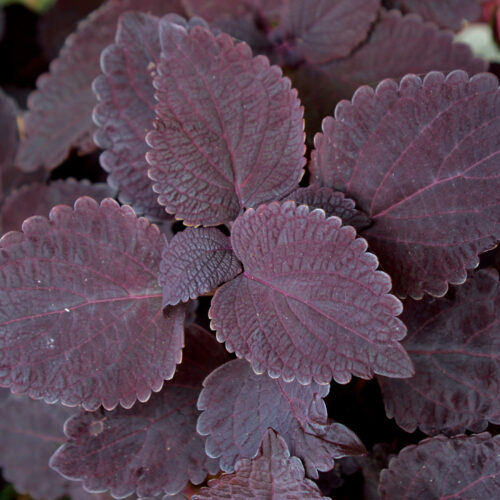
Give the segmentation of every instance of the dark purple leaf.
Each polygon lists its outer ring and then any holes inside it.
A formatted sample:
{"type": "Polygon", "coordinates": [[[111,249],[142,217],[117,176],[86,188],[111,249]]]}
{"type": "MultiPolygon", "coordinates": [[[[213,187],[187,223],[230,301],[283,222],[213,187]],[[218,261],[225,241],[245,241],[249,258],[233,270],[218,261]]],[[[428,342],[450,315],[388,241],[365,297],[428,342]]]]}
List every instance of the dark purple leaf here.
{"type": "Polygon", "coordinates": [[[51,466],[66,477],[83,480],[85,488],[90,491],[109,490],[117,499],[135,492],[141,497],[157,495],[161,493],[174,494],[180,492],[188,481],[198,484],[204,481],[207,473],[214,474],[218,469],[217,462],[205,455],[203,439],[196,433],[196,421],[199,413],[196,409],[196,401],[200,391],[203,378],[212,370],[227,359],[227,354],[211,334],[199,327],[192,325],[186,329],[186,347],[183,353],[184,360],[173,380],[166,383],[160,394],[154,394],[146,404],[137,404],[130,410],[119,408],[112,411],[82,412],[69,419],[64,428],[69,441],[55,453],[50,462],[51,466]]]}
{"type": "Polygon", "coordinates": [[[241,267],[232,250],[229,238],[216,228],[189,228],[178,234],[164,247],[160,267],[159,282],[163,290],[163,306],[174,305],[196,298],[200,295],[213,291],[221,284],[233,278],[241,272],[241,267]]]}
{"type": "Polygon", "coordinates": [[[285,440],[269,428],[264,437],[258,455],[252,460],[243,459],[236,464],[234,474],[224,474],[216,479],[209,481],[209,486],[201,489],[200,493],[193,496],[191,500],[207,500],[230,499],[235,500],[266,499],[309,500],[322,499],[327,500],[313,482],[305,478],[303,465],[298,458],[290,456],[285,440]]]}
{"type": "Polygon", "coordinates": [[[210,374],[204,382],[204,387],[198,401],[198,408],[203,411],[198,420],[197,431],[201,434],[207,436],[205,448],[208,455],[215,458],[220,458],[220,467],[227,472],[232,472],[237,461],[242,458],[252,458],[256,455],[267,428],[271,427],[283,437],[292,454],[302,459],[309,477],[318,478],[318,470],[324,471],[329,470],[334,466],[334,460],[349,455],[363,454],[366,450],[355,434],[343,425],[336,423],[328,424],[326,407],[322,399],[329,393],[329,386],[313,383],[307,387],[295,382],[286,383],[278,379],[272,379],[266,375],[256,375],[245,360],[234,360],[225,364],[210,374]]]}
{"type": "Polygon", "coordinates": [[[455,298],[431,299],[420,301],[411,300],[406,303],[402,319],[410,331],[403,343],[416,366],[416,375],[410,380],[402,381],[380,378],[387,413],[390,418],[394,417],[399,426],[411,433],[418,427],[427,434],[442,432],[454,434],[470,429],[476,432],[484,430],[488,421],[500,424],[500,399],[497,394],[500,383],[500,288],[497,272],[489,270],[476,273],[457,289],[455,298]]]}
{"type": "Polygon", "coordinates": [[[148,173],[155,182],[154,190],[159,193],[158,201],[171,213],[184,220],[187,225],[215,225],[233,220],[243,208],[255,206],[263,202],[282,197],[296,187],[303,173],[304,159],[304,140],[302,110],[295,90],[290,89],[290,81],[282,76],[279,67],[269,65],[268,60],[262,56],[253,58],[249,47],[243,43],[235,45],[231,37],[225,34],[215,37],[208,29],[196,26],[189,30],[168,22],[162,22],[160,28],[162,56],[154,82],[158,99],[156,129],[146,136],[152,149],[146,156],[152,167],[148,173]]]}
{"type": "Polygon", "coordinates": [[[120,207],[111,199],[104,200],[100,207],[93,199],[82,197],[75,204],[75,210],[61,204],[52,210],[48,219],[39,216],[28,219],[22,226],[23,232],[8,232],[0,241],[0,385],[11,387],[13,391],[51,402],[59,400],[70,406],[82,403],[85,408],[94,410],[101,404],[108,410],[119,404],[128,408],[137,400],[146,401],[152,392],[160,390],[164,380],[173,377],[176,364],[180,362],[183,339],[184,308],[179,306],[162,313],[161,290],[156,281],[164,238],[155,226],[151,226],[146,219],[138,219],[130,207],[120,207]]]}
{"type": "Polygon", "coordinates": [[[382,471],[379,489],[382,500],[404,499],[409,500],[421,500],[425,499],[442,500],[454,499],[461,500],[471,499],[478,500],[490,500],[498,497],[500,489],[500,436],[492,437],[486,433],[470,436],[458,436],[451,438],[440,436],[423,440],[417,446],[413,445],[403,449],[398,456],[390,461],[389,468],[382,471]]]}
{"type": "Polygon", "coordinates": [[[478,254],[494,246],[500,237],[500,176],[498,172],[500,124],[500,96],[497,79],[489,73],[470,78],[463,71],[455,71],[446,76],[437,72],[429,73],[423,80],[410,74],[398,84],[390,80],[383,81],[374,92],[369,86],[359,89],[351,102],[344,101],[336,107],[335,118],[324,119],[323,133],[316,136],[311,171],[317,181],[347,193],[372,220],[372,225],[362,233],[392,279],[397,295],[421,298],[425,291],[438,297],[445,293],[449,283],[460,284],[466,280],[466,269],[475,267],[478,263],[478,254]]]}
{"type": "Polygon", "coordinates": [[[370,220],[368,216],[359,210],[356,209],[354,201],[345,197],[344,193],[338,191],[334,191],[327,187],[322,187],[316,184],[307,187],[299,188],[284,198],[287,200],[291,200],[299,204],[305,204],[312,208],[320,208],[324,210],[327,217],[336,216],[340,218],[343,224],[352,226],[358,231],[370,225],[370,220]]]}
{"type": "Polygon", "coordinates": [[[17,158],[17,165],[25,171],[33,171],[42,166],[48,169],[53,169],[65,159],[72,148],[77,148],[82,154],[91,151],[95,148],[92,138],[95,127],[91,116],[96,100],[91,88],[91,83],[100,72],[99,65],[99,57],[102,50],[113,41],[118,16],[123,12],[133,9],[162,14],[172,10],[181,12],[178,0],[125,0],[121,1],[109,0],[79,24],[77,31],[67,38],[58,58],[51,63],[50,72],[39,77],[37,84],[38,90],[32,93],[28,100],[29,110],[23,120],[26,138],[21,142],[17,158]]]}
{"type": "Polygon", "coordinates": [[[35,215],[39,215],[48,216],[51,209],[56,205],[62,204],[73,205],[77,198],[84,196],[89,196],[99,201],[107,197],[112,197],[115,191],[106,184],[102,183],[92,184],[86,180],[78,181],[71,179],[52,181],[49,185],[35,183],[23,186],[8,197],[1,208],[1,227],[3,233],[15,230],[20,230],[23,221],[29,217],[35,215]]]}
{"type": "Polygon", "coordinates": [[[390,294],[391,281],[387,274],[376,270],[378,262],[374,255],[366,252],[366,241],[355,237],[355,230],[349,226],[342,226],[337,216],[326,219],[323,210],[310,210],[291,201],[260,206],[257,210],[249,210],[234,222],[231,235],[232,248],[244,267],[244,273],[217,290],[209,313],[219,341],[225,342],[228,350],[250,361],[255,372],[259,374],[267,371],[271,377],[308,384],[313,380],[321,384],[329,383],[332,378],[339,383],[348,383],[352,374],[364,378],[370,378],[376,373],[394,377],[409,377],[414,373],[411,361],[399,342],[406,335],[406,328],[397,317],[403,310],[400,301],[390,294]]]}

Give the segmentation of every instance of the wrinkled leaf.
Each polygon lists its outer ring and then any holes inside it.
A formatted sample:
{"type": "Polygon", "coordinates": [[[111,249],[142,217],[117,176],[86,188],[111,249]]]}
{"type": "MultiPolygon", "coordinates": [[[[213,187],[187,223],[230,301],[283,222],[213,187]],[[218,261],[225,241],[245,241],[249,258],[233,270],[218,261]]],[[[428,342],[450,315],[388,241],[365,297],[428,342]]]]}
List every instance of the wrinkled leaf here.
{"type": "Polygon", "coordinates": [[[154,189],[159,194],[158,201],[171,213],[184,220],[187,225],[216,225],[234,220],[243,208],[255,206],[263,202],[282,197],[296,187],[303,173],[304,157],[302,110],[295,90],[290,89],[290,81],[281,76],[281,70],[262,56],[252,57],[250,48],[244,43],[235,44],[229,35],[222,34],[216,37],[206,28],[196,26],[189,30],[168,22],[162,22],[160,28],[162,58],[157,68],[159,74],[154,80],[158,98],[156,128],[146,138],[152,149],[146,156],[151,166],[149,175],[155,182],[154,189]]]}
{"type": "Polygon", "coordinates": [[[86,409],[96,409],[101,404],[108,410],[119,404],[129,408],[137,399],[144,401],[161,388],[164,380],[172,377],[181,357],[184,311],[182,307],[172,308],[164,314],[161,305],[161,290],[157,284],[157,275],[164,238],[155,226],[151,226],[146,219],[138,219],[129,207],[120,207],[111,199],[104,200],[100,206],[92,199],[84,197],[75,202],[75,210],[61,204],[52,210],[48,219],[39,216],[28,219],[22,226],[23,232],[8,232],[0,241],[0,385],[11,387],[13,391],[51,402],[59,400],[70,407],[82,403],[86,409]]]}
{"type": "Polygon", "coordinates": [[[332,378],[339,383],[348,383],[352,374],[364,378],[370,378],[376,373],[394,377],[407,377],[413,374],[411,361],[399,342],[406,334],[406,328],[397,317],[403,309],[398,299],[389,294],[391,283],[387,274],[376,270],[378,262],[374,255],[366,252],[366,240],[356,238],[355,230],[349,226],[342,226],[337,216],[326,219],[323,210],[310,210],[289,201],[282,204],[274,203],[249,210],[234,222],[231,235],[232,248],[244,267],[244,273],[217,290],[213,299],[209,315],[219,340],[225,342],[228,350],[250,361],[255,372],[259,374],[267,371],[272,378],[281,377],[286,381],[296,380],[302,384],[309,384],[313,380],[321,384],[329,383],[332,378]]]}
{"type": "Polygon", "coordinates": [[[469,78],[463,71],[455,71],[446,76],[437,72],[429,73],[423,80],[413,75],[406,76],[399,85],[390,80],[383,81],[374,92],[370,87],[359,88],[351,102],[344,101],[337,106],[334,118],[328,117],[323,124],[323,133],[316,136],[311,171],[317,181],[345,192],[372,219],[372,225],[362,233],[392,279],[397,295],[421,298],[424,292],[437,296],[444,295],[449,283],[460,284],[466,280],[466,269],[475,267],[478,263],[478,254],[494,246],[500,237],[500,176],[498,169],[500,154],[500,96],[497,79],[489,73],[469,78]]]}

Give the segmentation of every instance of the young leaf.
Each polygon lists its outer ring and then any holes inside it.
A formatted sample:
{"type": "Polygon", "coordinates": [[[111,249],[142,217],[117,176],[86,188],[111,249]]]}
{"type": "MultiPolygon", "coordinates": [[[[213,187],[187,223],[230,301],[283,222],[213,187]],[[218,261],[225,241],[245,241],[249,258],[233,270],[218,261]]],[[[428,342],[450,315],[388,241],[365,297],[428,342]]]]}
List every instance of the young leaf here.
{"type": "Polygon", "coordinates": [[[165,208],[189,225],[215,225],[232,221],[244,208],[284,196],[296,187],[303,173],[304,159],[304,140],[302,110],[295,90],[290,89],[290,81],[282,77],[281,70],[262,56],[252,57],[250,48],[244,43],[235,44],[229,35],[214,36],[208,29],[197,26],[189,30],[168,22],[161,22],[160,29],[162,56],[154,82],[158,97],[156,129],[148,134],[147,141],[153,149],[146,155],[151,167],[149,174],[156,183],[153,188],[159,193],[158,200],[165,208]]]}
{"type": "Polygon", "coordinates": [[[342,102],[336,107],[335,118],[324,119],[323,133],[316,136],[311,171],[318,182],[345,191],[372,220],[372,225],[362,233],[393,280],[396,294],[420,299],[424,292],[440,297],[445,293],[449,283],[460,284],[466,280],[466,269],[475,267],[478,262],[478,254],[494,246],[500,237],[500,176],[498,172],[500,125],[500,95],[497,79],[489,73],[469,78],[463,71],[454,71],[446,77],[441,73],[431,72],[423,80],[413,75],[406,76],[399,85],[390,80],[383,81],[374,92],[369,86],[359,89],[351,102],[342,102]]]}
{"type": "Polygon", "coordinates": [[[207,473],[215,474],[218,469],[217,462],[205,455],[203,439],[196,433],[196,420],[199,414],[196,408],[196,400],[199,394],[203,378],[212,370],[227,359],[227,354],[211,334],[199,327],[192,325],[186,329],[186,345],[183,362],[173,380],[166,383],[160,394],[154,395],[146,404],[138,404],[129,410],[118,408],[112,411],[81,412],[66,422],[65,429],[68,440],[52,457],[50,465],[66,477],[83,480],[85,488],[90,491],[101,491],[108,488],[115,498],[122,498],[134,492],[140,497],[150,497],[164,492],[170,495],[180,492],[188,481],[198,484],[204,481],[207,473]]]}
{"type": "Polygon", "coordinates": [[[160,267],[159,282],[163,290],[163,306],[173,305],[193,299],[216,288],[221,284],[233,278],[241,272],[241,266],[234,254],[231,247],[230,239],[216,228],[188,228],[182,232],[177,233],[171,241],[164,246],[160,267]]]}
{"type": "Polygon", "coordinates": [[[83,197],[75,203],[75,209],[61,205],[52,210],[48,219],[38,216],[28,219],[22,226],[23,232],[8,232],[0,241],[0,384],[20,393],[26,392],[34,398],[43,398],[48,402],[60,401],[69,406],[80,404],[92,411],[101,404],[108,410],[119,404],[129,408],[137,399],[144,401],[161,388],[164,380],[173,377],[176,364],[180,362],[183,339],[184,307],[178,306],[163,313],[161,305],[161,290],[157,284],[157,275],[164,238],[155,226],[151,226],[146,219],[138,219],[130,207],[120,207],[111,199],[104,200],[100,206],[92,199],[83,197]]]}
{"type": "Polygon", "coordinates": [[[210,500],[227,499],[240,500],[269,498],[271,499],[304,500],[325,500],[317,486],[311,481],[304,478],[304,469],[299,459],[291,456],[284,439],[269,428],[262,441],[258,455],[252,460],[243,459],[236,464],[234,474],[224,474],[218,478],[210,481],[208,486],[201,489],[200,493],[193,496],[191,500],[210,500]]]}
{"type": "Polygon", "coordinates": [[[500,436],[491,437],[487,432],[471,436],[460,435],[450,438],[439,436],[421,441],[417,446],[413,445],[404,448],[397,457],[391,460],[388,469],[381,472],[379,489],[382,500],[390,500],[402,498],[409,500],[421,500],[425,498],[442,500],[454,498],[459,499],[492,499],[497,497],[500,490],[500,436]]]}
{"type": "Polygon", "coordinates": [[[393,377],[409,377],[414,373],[411,361],[399,342],[406,335],[406,328],[397,317],[402,309],[400,301],[389,294],[391,283],[387,274],[376,270],[378,262],[374,254],[366,253],[366,240],[356,238],[355,230],[349,226],[342,226],[337,216],[326,219],[323,210],[310,210],[291,201],[260,206],[257,210],[249,210],[234,222],[231,235],[232,248],[244,267],[244,273],[216,291],[209,314],[219,340],[225,342],[228,350],[250,361],[255,372],[259,374],[267,371],[272,378],[281,377],[286,381],[296,380],[302,384],[310,384],[312,380],[325,385],[333,378],[340,383],[348,383],[352,374],[364,378],[371,378],[374,372],[393,377]]]}
{"type": "Polygon", "coordinates": [[[325,471],[333,468],[335,459],[348,455],[364,454],[366,450],[354,433],[341,424],[336,423],[328,424],[326,407],[322,399],[329,393],[329,387],[325,385],[321,386],[315,383],[305,387],[295,382],[288,383],[262,375],[256,375],[245,360],[233,360],[223,365],[209,375],[204,382],[204,387],[198,399],[198,408],[203,411],[198,420],[197,431],[201,434],[207,436],[205,448],[208,455],[215,458],[220,457],[220,467],[227,472],[233,472],[236,461],[242,458],[254,458],[268,427],[272,428],[282,436],[292,454],[302,459],[309,477],[318,478],[318,470],[325,471]]]}
{"type": "Polygon", "coordinates": [[[465,284],[457,289],[455,299],[429,299],[421,301],[407,301],[402,318],[410,332],[403,342],[415,365],[416,375],[408,381],[397,381],[379,377],[388,417],[395,417],[397,424],[410,433],[418,427],[428,434],[443,432],[454,434],[470,429],[476,432],[484,430],[489,421],[500,425],[500,400],[497,393],[500,382],[500,286],[497,272],[489,270],[478,272],[470,277],[465,284]]]}

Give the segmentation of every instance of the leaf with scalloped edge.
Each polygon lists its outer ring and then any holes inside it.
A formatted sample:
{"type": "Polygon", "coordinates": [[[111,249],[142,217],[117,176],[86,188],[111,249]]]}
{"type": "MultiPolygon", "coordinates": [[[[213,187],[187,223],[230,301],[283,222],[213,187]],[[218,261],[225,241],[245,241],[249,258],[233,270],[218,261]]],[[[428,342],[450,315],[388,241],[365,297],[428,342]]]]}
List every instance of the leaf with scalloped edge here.
{"type": "Polygon", "coordinates": [[[233,250],[243,266],[245,272],[216,291],[209,313],[212,328],[217,331],[218,340],[225,343],[228,350],[250,361],[256,374],[268,372],[270,376],[307,385],[313,380],[325,385],[333,379],[340,383],[347,383],[353,375],[367,379],[375,373],[393,377],[408,377],[413,375],[412,363],[399,342],[406,334],[406,326],[396,317],[403,311],[400,301],[389,293],[392,282],[387,274],[376,270],[378,262],[374,255],[366,252],[367,245],[350,226],[342,226],[338,217],[325,218],[323,210],[309,210],[307,206],[288,201],[281,204],[276,202],[249,210],[235,221],[232,227],[231,240],[233,250]]]}
{"type": "Polygon", "coordinates": [[[236,461],[243,458],[253,458],[259,449],[259,445],[268,427],[272,428],[283,437],[291,453],[303,461],[308,477],[318,478],[318,470],[327,471],[334,467],[334,460],[349,455],[358,455],[367,452],[355,434],[342,424],[328,422],[326,407],[322,398],[326,397],[330,386],[314,384],[304,386],[296,382],[284,382],[278,379],[272,379],[266,375],[256,375],[245,360],[233,360],[223,365],[209,375],[203,383],[204,387],[198,399],[198,408],[203,411],[198,420],[197,431],[202,435],[207,436],[205,448],[208,455],[215,458],[220,458],[220,467],[227,472],[233,472],[236,461]]]}
{"type": "Polygon", "coordinates": [[[497,498],[500,490],[500,436],[492,437],[487,433],[469,436],[459,435],[452,438],[441,436],[425,439],[418,444],[405,447],[389,464],[389,468],[381,472],[379,490],[382,500],[391,500],[403,498],[409,500],[435,499],[439,500],[452,499],[463,500],[467,499],[488,500],[497,498]]]}
{"type": "Polygon", "coordinates": [[[228,355],[212,334],[197,326],[191,325],[186,330],[186,347],[183,353],[184,361],[171,381],[166,382],[161,392],[144,404],[137,404],[130,410],[119,408],[112,411],[82,412],[71,418],[64,427],[68,440],[52,457],[50,465],[66,477],[81,480],[88,491],[109,490],[114,497],[120,498],[135,492],[140,497],[151,497],[165,492],[170,495],[180,492],[188,481],[198,484],[204,481],[207,473],[213,474],[218,471],[217,462],[205,455],[203,439],[196,432],[196,421],[199,414],[195,406],[204,377],[227,359],[228,355]]]}
{"type": "Polygon", "coordinates": [[[108,197],[99,205],[90,198],[84,197],[77,200],[74,210],[61,204],[50,212],[49,220],[38,215],[23,222],[22,232],[9,232],[0,239],[0,385],[10,387],[13,391],[51,402],[59,400],[70,407],[82,403],[85,409],[94,410],[101,404],[107,409],[112,409],[119,403],[126,408],[132,406],[136,400],[147,401],[152,392],[160,390],[164,380],[171,378],[182,356],[184,308],[180,305],[163,313],[157,276],[164,236],[144,218],[138,219],[130,207],[121,207],[108,197]]]}
{"type": "Polygon", "coordinates": [[[214,290],[223,283],[232,279],[241,272],[241,266],[234,254],[231,247],[230,238],[226,236],[217,228],[189,228],[176,234],[170,242],[166,244],[163,250],[158,281],[163,290],[163,306],[172,305],[187,301],[214,290]]]}
{"type": "Polygon", "coordinates": [[[79,24],[77,30],[67,38],[57,58],[51,63],[49,72],[39,77],[37,84],[38,90],[30,94],[28,101],[28,112],[24,115],[23,122],[26,138],[21,141],[16,161],[19,167],[26,171],[33,171],[42,166],[49,170],[60,164],[68,155],[72,148],[77,148],[82,154],[96,149],[92,136],[95,130],[95,126],[92,121],[92,110],[97,102],[91,88],[91,83],[100,72],[99,59],[101,51],[114,40],[118,15],[129,10],[138,10],[161,14],[173,11],[182,13],[177,0],[109,0],[79,24]]]}
{"type": "Polygon", "coordinates": [[[156,129],[148,134],[147,140],[152,149],[146,154],[151,167],[149,175],[155,181],[154,190],[159,194],[158,200],[168,213],[174,214],[188,225],[215,225],[232,221],[243,209],[284,196],[296,187],[303,173],[304,159],[304,138],[302,112],[296,91],[290,88],[290,81],[282,77],[281,70],[262,56],[253,57],[250,48],[244,43],[235,44],[232,38],[226,34],[215,36],[206,28],[197,25],[190,30],[162,20],[160,25],[161,61],[157,66],[158,74],[154,80],[158,98],[156,129]]]}
{"type": "Polygon", "coordinates": [[[466,278],[466,270],[478,265],[478,254],[494,246],[500,237],[500,175],[498,171],[500,156],[500,94],[496,77],[490,74],[483,74],[470,78],[463,71],[454,71],[446,77],[441,73],[431,72],[423,80],[413,75],[406,76],[399,85],[390,79],[382,82],[375,91],[369,87],[361,87],[350,102],[345,101],[336,106],[335,115],[324,120],[323,133],[316,136],[311,171],[317,181],[345,192],[372,219],[372,225],[361,232],[385,269],[391,276],[396,294],[420,299],[425,292],[435,296],[443,296],[450,284],[462,284],[466,278]]]}
{"type": "Polygon", "coordinates": [[[253,460],[242,459],[237,463],[233,474],[223,474],[218,478],[209,481],[208,486],[201,489],[200,493],[193,496],[191,500],[215,500],[229,499],[236,500],[259,499],[314,500],[327,500],[327,497],[323,497],[318,487],[310,480],[305,478],[304,469],[300,460],[296,457],[291,456],[284,439],[272,429],[268,429],[263,437],[258,454],[253,460]]]}
{"type": "Polygon", "coordinates": [[[390,418],[394,417],[399,426],[411,433],[418,427],[427,434],[442,432],[456,434],[467,429],[477,432],[485,430],[488,422],[500,424],[500,399],[497,394],[500,381],[500,287],[497,272],[493,270],[484,270],[473,274],[463,285],[457,288],[455,298],[427,299],[420,301],[406,301],[402,319],[407,326],[409,332],[403,343],[415,365],[416,374],[411,380],[399,381],[379,377],[387,413],[390,418]]]}

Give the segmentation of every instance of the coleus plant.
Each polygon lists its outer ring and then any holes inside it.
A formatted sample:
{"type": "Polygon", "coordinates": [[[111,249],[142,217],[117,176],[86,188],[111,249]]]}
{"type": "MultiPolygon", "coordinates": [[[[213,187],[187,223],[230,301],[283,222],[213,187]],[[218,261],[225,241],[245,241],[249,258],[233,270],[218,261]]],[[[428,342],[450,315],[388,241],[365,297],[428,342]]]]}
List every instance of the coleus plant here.
{"type": "Polygon", "coordinates": [[[6,478],[38,499],[108,493],[115,497],[324,499],[315,480],[347,455],[366,471],[373,455],[350,428],[332,419],[336,384],[347,384],[354,377],[379,380],[387,414],[406,432],[423,431],[388,464],[388,455],[377,483],[379,498],[496,498],[500,492],[500,444],[495,425],[500,424],[499,272],[485,266],[476,271],[480,254],[496,246],[500,238],[500,98],[497,78],[444,28],[456,29],[463,19],[479,18],[480,2],[407,1],[381,3],[377,0],[169,1],[109,0],[80,23],[29,99],[18,146],[15,105],[2,93],[0,102],[3,236],[0,241],[0,385],[11,390],[1,393],[0,458],[6,478]],[[47,182],[48,174],[75,148],[82,154],[101,147],[100,164],[109,175],[107,185],[69,179],[47,182]],[[200,484],[215,475],[203,489],[190,494],[187,483],[200,484]],[[314,135],[319,117],[324,118],[320,132],[314,135]]]}

